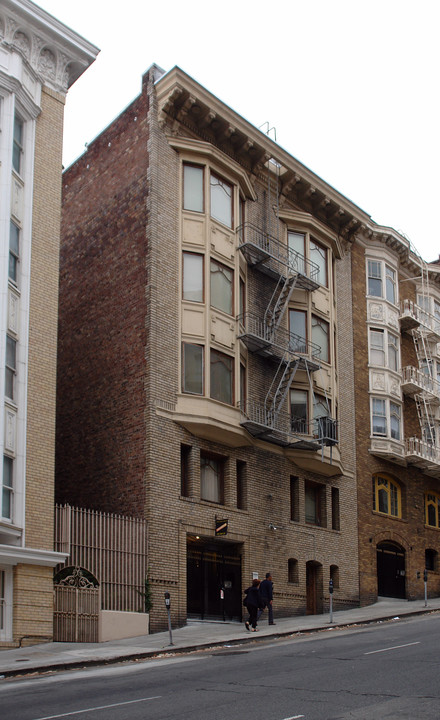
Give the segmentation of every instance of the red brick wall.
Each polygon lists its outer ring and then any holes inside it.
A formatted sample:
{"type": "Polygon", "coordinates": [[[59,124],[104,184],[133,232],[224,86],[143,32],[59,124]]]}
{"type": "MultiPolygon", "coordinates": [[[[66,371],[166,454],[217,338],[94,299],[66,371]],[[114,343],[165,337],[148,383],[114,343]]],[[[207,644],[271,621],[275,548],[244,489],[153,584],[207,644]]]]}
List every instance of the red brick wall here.
{"type": "Polygon", "coordinates": [[[63,175],[63,206],[60,269],[60,287],[56,485],[56,500],[143,517],[145,464],[145,425],[143,421],[146,404],[144,388],[146,345],[144,288],[147,284],[146,261],[148,242],[146,235],[146,212],[148,157],[148,98],[144,91],[88,148],[85,154],[63,175]]]}

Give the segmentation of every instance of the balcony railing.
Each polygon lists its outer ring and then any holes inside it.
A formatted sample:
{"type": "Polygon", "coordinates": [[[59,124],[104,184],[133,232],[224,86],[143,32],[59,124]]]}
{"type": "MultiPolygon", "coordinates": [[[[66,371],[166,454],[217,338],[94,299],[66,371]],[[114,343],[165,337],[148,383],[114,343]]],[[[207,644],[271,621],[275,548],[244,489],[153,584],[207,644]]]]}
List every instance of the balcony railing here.
{"type": "Polygon", "coordinates": [[[414,395],[422,392],[427,394],[433,398],[440,400],[440,383],[430,375],[415,367],[412,366],[408,366],[401,369],[402,380],[401,384],[403,392],[409,395],[414,395]]]}
{"type": "Polygon", "coordinates": [[[440,319],[436,317],[412,301],[406,299],[402,301],[401,306],[400,319],[401,327],[404,331],[420,327],[426,332],[427,337],[437,342],[440,342],[440,319]]]}
{"type": "Polygon", "coordinates": [[[297,286],[304,289],[313,290],[318,287],[319,266],[281,242],[273,236],[250,223],[245,223],[237,228],[238,248],[243,252],[249,265],[259,265],[262,271],[274,277],[293,275],[298,275],[297,286]]]}
{"type": "Polygon", "coordinates": [[[263,403],[249,400],[240,405],[241,417],[241,425],[245,427],[252,436],[261,438],[267,441],[287,447],[316,451],[325,446],[332,446],[338,444],[337,422],[332,418],[324,417],[308,422],[302,418],[295,418],[285,412],[274,412],[273,408],[269,408],[263,403]]]}
{"type": "Polygon", "coordinates": [[[405,440],[405,453],[407,462],[415,465],[421,468],[428,474],[440,477],[440,448],[436,445],[428,443],[418,438],[412,437],[405,440]]]}
{"type": "Polygon", "coordinates": [[[280,359],[286,353],[292,356],[290,359],[297,357],[308,363],[309,370],[314,370],[320,368],[320,358],[321,350],[320,346],[282,328],[273,329],[263,320],[253,313],[248,312],[238,317],[240,330],[238,336],[246,345],[250,351],[266,356],[274,356],[280,359]]]}

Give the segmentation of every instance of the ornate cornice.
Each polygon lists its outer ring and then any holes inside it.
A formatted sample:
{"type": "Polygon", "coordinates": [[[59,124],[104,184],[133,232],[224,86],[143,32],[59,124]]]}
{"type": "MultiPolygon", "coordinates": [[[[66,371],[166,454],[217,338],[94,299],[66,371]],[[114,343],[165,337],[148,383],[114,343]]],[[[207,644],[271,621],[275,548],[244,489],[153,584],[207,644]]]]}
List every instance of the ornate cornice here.
{"type": "Polygon", "coordinates": [[[100,50],[28,0],[3,0],[0,9],[0,48],[9,53],[16,52],[22,57],[26,66],[41,83],[65,95],[67,90],[95,59],[100,50]]]}

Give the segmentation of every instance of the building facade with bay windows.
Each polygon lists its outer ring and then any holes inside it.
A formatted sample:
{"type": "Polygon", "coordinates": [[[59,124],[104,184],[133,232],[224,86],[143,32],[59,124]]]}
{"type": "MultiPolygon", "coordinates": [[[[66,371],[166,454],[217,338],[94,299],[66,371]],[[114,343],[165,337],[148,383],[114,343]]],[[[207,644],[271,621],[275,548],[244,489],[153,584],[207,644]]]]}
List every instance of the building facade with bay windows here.
{"type": "Polygon", "coordinates": [[[0,648],[52,639],[53,611],[53,567],[65,556],[55,552],[53,534],[55,430],[55,386],[62,153],[62,127],[65,98],[68,88],[92,62],[97,52],[95,48],[28,0],[3,0],[0,9],[0,240],[1,247],[0,308],[0,440],[2,459],[0,506],[0,648]]]}
{"type": "Polygon", "coordinates": [[[86,152],[64,173],[60,288],[56,484],[57,501],[146,518],[148,525],[148,564],[154,604],[149,619],[153,631],[167,627],[163,593],[170,590],[173,623],[183,624],[188,618],[241,619],[242,591],[256,575],[273,574],[277,614],[321,613],[328,608],[330,580],[335,608],[355,606],[359,601],[358,508],[367,503],[361,536],[364,544],[366,524],[391,517],[382,511],[386,496],[391,509],[404,507],[389,457],[380,454],[373,478],[370,459],[377,432],[392,446],[403,427],[402,396],[370,379],[370,361],[387,370],[385,379],[399,381],[402,336],[396,304],[396,323],[367,319],[367,282],[381,298],[375,305],[394,307],[389,297],[403,267],[411,274],[415,267],[407,240],[374,224],[371,218],[177,67],[166,73],[153,65],[143,78],[141,94],[88,147],[86,152]],[[358,434],[364,439],[359,461],[358,434]]]}

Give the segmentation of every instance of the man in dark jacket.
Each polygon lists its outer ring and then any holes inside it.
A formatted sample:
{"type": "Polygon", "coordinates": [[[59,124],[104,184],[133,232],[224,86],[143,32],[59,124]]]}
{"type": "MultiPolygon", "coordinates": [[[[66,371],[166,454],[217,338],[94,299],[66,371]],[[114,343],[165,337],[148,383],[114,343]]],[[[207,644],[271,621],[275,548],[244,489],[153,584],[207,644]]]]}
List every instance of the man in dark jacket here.
{"type": "Polygon", "coordinates": [[[253,632],[257,631],[257,624],[258,610],[264,609],[264,604],[261,598],[259,589],[260,587],[260,579],[253,579],[251,586],[244,591],[246,596],[245,600],[245,604],[249,613],[249,617],[245,624],[246,629],[250,631],[250,623],[252,626],[252,630],[253,632]]]}
{"type": "Polygon", "coordinates": [[[265,580],[262,581],[260,585],[260,594],[263,601],[265,605],[268,609],[268,625],[274,625],[273,614],[273,585],[271,573],[270,573],[266,573],[265,580]]]}

